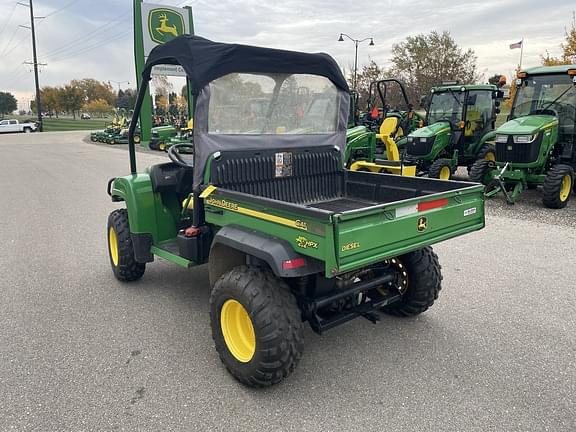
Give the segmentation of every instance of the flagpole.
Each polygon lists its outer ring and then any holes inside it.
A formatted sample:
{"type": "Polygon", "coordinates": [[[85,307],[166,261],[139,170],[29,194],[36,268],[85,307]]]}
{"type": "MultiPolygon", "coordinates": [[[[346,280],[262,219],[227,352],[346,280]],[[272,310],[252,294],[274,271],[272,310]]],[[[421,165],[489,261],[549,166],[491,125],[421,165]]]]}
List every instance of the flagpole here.
{"type": "Polygon", "coordinates": [[[520,71],[521,69],[522,64],[523,48],[524,44],[523,43],[523,39],[522,37],[521,44],[521,50],[519,64],[518,70],[520,71]]]}

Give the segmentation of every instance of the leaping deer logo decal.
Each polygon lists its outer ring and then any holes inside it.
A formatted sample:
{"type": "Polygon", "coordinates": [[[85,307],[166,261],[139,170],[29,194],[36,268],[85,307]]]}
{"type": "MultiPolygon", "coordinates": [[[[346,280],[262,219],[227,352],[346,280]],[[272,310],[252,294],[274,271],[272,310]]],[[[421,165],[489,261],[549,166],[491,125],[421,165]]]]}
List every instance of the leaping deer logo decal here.
{"type": "Polygon", "coordinates": [[[151,40],[159,44],[162,44],[180,35],[185,33],[184,19],[181,14],[174,10],[166,8],[158,8],[150,10],[148,17],[148,30],[151,40]]]}
{"type": "Polygon", "coordinates": [[[169,20],[166,14],[164,13],[159,16],[160,26],[156,28],[156,32],[163,34],[167,33],[171,34],[175,37],[179,36],[178,35],[177,29],[175,25],[170,26],[169,24],[169,20]]]}

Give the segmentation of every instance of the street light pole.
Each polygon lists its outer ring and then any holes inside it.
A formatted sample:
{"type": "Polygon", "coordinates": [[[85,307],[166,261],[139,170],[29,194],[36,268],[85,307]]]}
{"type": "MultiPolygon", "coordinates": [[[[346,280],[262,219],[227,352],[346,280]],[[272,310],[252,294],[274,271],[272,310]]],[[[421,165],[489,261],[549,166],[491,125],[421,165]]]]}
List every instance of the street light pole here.
{"type": "Polygon", "coordinates": [[[369,37],[359,40],[355,39],[344,33],[340,33],[338,41],[343,42],[345,37],[354,42],[355,46],[355,53],[354,72],[354,76],[353,83],[354,91],[357,91],[357,72],[358,52],[358,48],[359,44],[365,41],[370,40],[369,46],[374,46],[373,37],[369,37]]]}
{"type": "Polygon", "coordinates": [[[125,84],[124,83],[129,85],[131,83],[128,81],[122,81],[108,80],[108,82],[111,86],[111,83],[114,83],[118,85],[118,91],[122,90],[121,89],[121,84],[125,84]]]}

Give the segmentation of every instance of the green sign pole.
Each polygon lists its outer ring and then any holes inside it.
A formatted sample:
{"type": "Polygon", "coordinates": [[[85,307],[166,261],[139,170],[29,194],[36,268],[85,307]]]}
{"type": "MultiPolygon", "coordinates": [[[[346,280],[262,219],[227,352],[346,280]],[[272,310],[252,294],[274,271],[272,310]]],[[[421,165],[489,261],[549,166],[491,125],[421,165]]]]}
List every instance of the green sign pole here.
{"type": "MultiPolygon", "coordinates": [[[[141,6],[144,0],[134,0],[134,47],[136,71],[136,75],[138,88],[142,85],[142,73],[144,69],[145,60],[142,21],[142,10],[141,6]]],[[[141,141],[141,145],[148,147],[151,135],[152,121],[152,107],[149,89],[143,102],[140,114],[141,141]]]]}
{"type": "MultiPolygon", "coordinates": [[[[159,5],[151,5],[140,0],[134,0],[134,49],[137,83],[139,88],[142,84],[142,73],[144,69],[146,54],[157,44],[164,43],[172,38],[185,33],[194,34],[193,14],[190,5],[183,8],[159,5]],[[188,25],[186,30],[185,25],[186,13],[188,17],[188,25]],[[142,17],[143,9],[147,17],[142,17]],[[145,28],[143,22],[147,23],[145,28]]],[[[140,121],[142,145],[148,147],[150,139],[152,124],[152,99],[148,91],[141,108],[140,121]]],[[[188,106],[188,116],[192,119],[193,107],[193,102],[190,85],[187,80],[188,106]]],[[[169,71],[168,74],[179,75],[169,71]]]]}

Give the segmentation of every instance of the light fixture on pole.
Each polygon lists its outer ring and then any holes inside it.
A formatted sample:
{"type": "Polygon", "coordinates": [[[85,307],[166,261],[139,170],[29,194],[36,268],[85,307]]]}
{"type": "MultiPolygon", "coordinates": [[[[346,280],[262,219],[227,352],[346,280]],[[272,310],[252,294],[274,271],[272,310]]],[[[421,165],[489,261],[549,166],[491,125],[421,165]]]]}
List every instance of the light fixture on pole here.
{"type": "Polygon", "coordinates": [[[118,91],[122,90],[121,89],[121,84],[128,84],[129,86],[130,82],[128,81],[122,81],[108,80],[108,84],[111,85],[111,83],[114,83],[118,85],[118,91]]]}
{"type": "Polygon", "coordinates": [[[359,40],[355,39],[344,33],[340,33],[338,41],[343,43],[345,37],[354,42],[355,46],[355,53],[354,72],[354,76],[353,85],[355,92],[357,89],[357,71],[358,51],[358,45],[365,41],[370,40],[369,46],[374,46],[373,37],[369,37],[359,40]]]}

